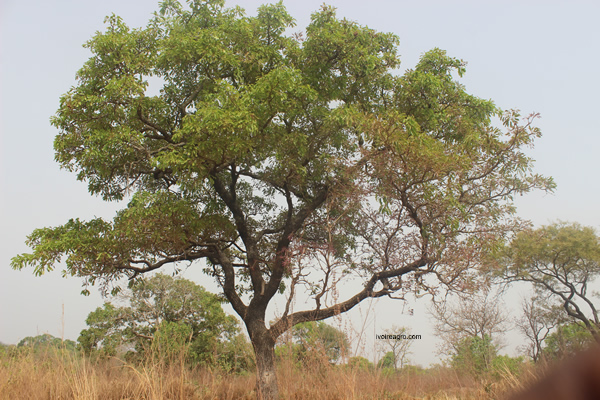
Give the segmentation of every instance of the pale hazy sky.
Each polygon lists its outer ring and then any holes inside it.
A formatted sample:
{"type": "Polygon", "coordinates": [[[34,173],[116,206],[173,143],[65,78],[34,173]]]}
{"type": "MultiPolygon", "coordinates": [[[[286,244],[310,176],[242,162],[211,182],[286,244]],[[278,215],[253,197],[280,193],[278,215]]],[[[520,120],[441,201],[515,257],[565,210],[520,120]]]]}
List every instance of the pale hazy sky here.
{"type": "MultiPolygon", "coordinates": [[[[422,53],[434,47],[445,49],[449,55],[468,61],[467,72],[462,81],[470,92],[482,98],[491,98],[502,108],[518,108],[525,114],[538,111],[542,117],[537,123],[544,135],[530,153],[537,161],[536,172],[554,177],[558,186],[555,195],[532,194],[517,200],[520,215],[539,225],[557,220],[576,221],[600,229],[599,197],[600,139],[598,124],[600,83],[598,68],[600,64],[600,4],[596,1],[506,1],[451,1],[335,0],[326,3],[337,7],[339,15],[380,31],[393,32],[400,37],[399,52],[405,69],[414,66],[422,53]]],[[[143,0],[0,0],[0,93],[0,161],[0,342],[16,343],[24,337],[45,333],[61,336],[63,329],[61,310],[64,303],[64,337],[76,340],[88,313],[103,303],[97,292],[88,297],[79,296],[81,282],[74,278],[63,279],[58,271],[36,279],[30,270],[18,272],[9,269],[10,258],[29,249],[24,245],[25,236],[38,227],[59,225],[74,217],[88,219],[95,216],[111,218],[118,205],[105,203],[88,195],[86,185],[76,180],[74,175],[61,170],[53,160],[52,141],[57,132],[48,122],[58,107],[59,96],[75,84],[75,73],[89,57],[88,51],[80,46],[98,30],[103,30],[103,17],[114,12],[132,27],[144,26],[157,6],[155,1],[143,0]]],[[[433,350],[438,341],[432,333],[425,310],[427,301],[423,299],[407,305],[385,299],[351,312],[344,320],[358,328],[364,325],[363,337],[371,348],[374,334],[394,324],[407,326],[424,337],[413,346],[412,361],[426,365],[437,360],[433,350]],[[408,308],[415,308],[413,317],[408,312],[408,308]]],[[[301,30],[323,2],[319,0],[286,0],[285,4],[301,30]]],[[[209,278],[191,269],[184,275],[209,288],[215,288],[209,278]]],[[[241,5],[251,15],[263,1],[229,1],[226,5],[241,5]]],[[[511,353],[519,339],[516,334],[509,337],[511,353]]],[[[516,304],[514,295],[509,304],[516,304]]]]}

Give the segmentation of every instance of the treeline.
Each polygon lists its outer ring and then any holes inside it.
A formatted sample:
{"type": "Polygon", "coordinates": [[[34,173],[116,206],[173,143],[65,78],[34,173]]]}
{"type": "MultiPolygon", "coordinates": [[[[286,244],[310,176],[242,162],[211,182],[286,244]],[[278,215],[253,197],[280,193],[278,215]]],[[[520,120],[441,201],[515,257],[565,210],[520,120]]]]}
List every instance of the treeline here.
{"type": "MultiPolygon", "coordinates": [[[[249,373],[256,369],[253,349],[235,318],[225,313],[221,306],[223,300],[187,279],[161,274],[157,274],[149,278],[137,281],[127,290],[90,313],[86,320],[87,328],[82,330],[77,342],[65,340],[46,334],[25,338],[15,346],[0,345],[0,353],[7,355],[17,355],[30,349],[37,355],[56,349],[81,354],[93,360],[116,358],[128,363],[139,364],[150,361],[161,362],[183,362],[190,367],[206,367],[230,373],[249,373]]],[[[508,329],[509,321],[499,296],[484,290],[453,302],[433,303],[430,312],[436,322],[435,329],[445,344],[439,352],[444,364],[459,373],[477,378],[500,374],[503,370],[517,375],[528,360],[541,361],[561,359],[585,348],[593,339],[592,333],[582,325],[561,315],[560,309],[544,307],[537,303],[526,303],[523,316],[517,325],[526,336],[533,325],[541,335],[539,320],[554,321],[552,325],[547,323],[544,337],[533,336],[534,341],[523,349],[526,354],[518,357],[499,356],[500,344],[499,336],[508,329]]],[[[384,332],[389,339],[378,340],[376,364],[361,356],[351,357],[350,341],[343,331],[325,323],[324,321],[300,323],[279,339],[275,352],[277,360],[299,368],[345,365],[367,371],[378,369],[388,374],[408,368],[412,371],[422,371],[421,367],[410,366],[411,340],[394,340],[393,335],[409,337],[410,333],[407,328],[394,326],[384,332]]]]}
{"type": "MultiPolygon", "coordinates": [[[[221,299],[188,280],[158,274],[134,284],[128,290],[90,313],[77,341],[65,340],[46,334],[25,338],[16,345],[0,345],[0,384],[0,396],[17,397],[47,391],[50,397],[34,398],[75,398],[93,393],[99,398],[147,397],[191,399],[204,399],[216,392],[222,398],[253,398],[255,360],[251,345],[243,333],[237,320],[223,311],[221,299]]],[[[440,349],[441,363],[426,369],[410,364],[412,340],[392,340],[392,335],[408,337],[411,333],[407,328],[394,326],[383,332],[391,339],[377,341],[377,361],[373,362],[362,356],[352,356],[351,342],[345,332],[322,321],[297,324],[281,337],[275,349],[276,361],[284,393],[302,398],[330,398],[362,394],[368,397],[410,398],[401,396],[430,394],[432,399],[455,393],[462,398],[494,398],[523,388],[542,371],[546,361],[561,359],[581,350],[594,339],[585,326],[563,316],[543,338],[537,360],[527,354],[531,347],[523,348],[524,355],[518,357],[500,356],[501,335],[510,325],[499,296],[480,290],[468,298],[431,305],[431,312],[438,322],[436,328],[446,345],[440,349]]],[[[543,315],[562,315],[554,308],[554,314],[543,315]]]]}

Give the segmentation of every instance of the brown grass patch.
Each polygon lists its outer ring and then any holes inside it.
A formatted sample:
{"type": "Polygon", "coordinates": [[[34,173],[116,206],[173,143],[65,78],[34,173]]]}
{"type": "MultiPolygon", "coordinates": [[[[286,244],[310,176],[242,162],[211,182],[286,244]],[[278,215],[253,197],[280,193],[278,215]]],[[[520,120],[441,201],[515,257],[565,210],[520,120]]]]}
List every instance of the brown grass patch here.
{"type": "MultiPolygon", "coordinates": [[[[36,354],[32,351],[24,351],[0,357],[0,399],[58,400],[121,400],[128,399],[167,400],[205,400],[255,399],[255,378],[253,374],[235,375],[207,369],[190,368],[181,362],[164,363],[160,362],[148,362],[142,365],[132,365],[116,359],[94,361],[76,354],[55,350],[42,354],[36,354]]],[[[446,368],[437,368],[426,370],[415,369],[397,373],[385,373],[377,369],[365,370],[319,364],[300,367],[296,364],[283,362],[279,367],[278,376],[281,398],[286,399],[395,399],[399,400],[418,399],[494,399],[501,398],[536,378],[537,374],[533,367],[527,367],[518,377],[508,372],[493,380],[476,380],[472,378],[458,376],[453,370],[446,368]]]]}

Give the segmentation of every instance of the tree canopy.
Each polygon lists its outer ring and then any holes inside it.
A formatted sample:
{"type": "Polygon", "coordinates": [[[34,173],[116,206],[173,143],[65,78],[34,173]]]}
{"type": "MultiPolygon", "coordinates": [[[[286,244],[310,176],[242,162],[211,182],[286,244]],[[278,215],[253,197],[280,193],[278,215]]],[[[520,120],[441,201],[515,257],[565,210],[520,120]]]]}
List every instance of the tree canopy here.
{"type": "Polygon", "coordinates": [[[498,273],[506,282],[521,281],[530,282],[543,298],[551,299],[561,305],[568,316],[583,323],[592,334],[600,337],[600,321],[593,294],[588,292],[590,285],[600,274],[600,240],[592,227],[585,227],[575,223],[557,223],[540,228],[526,230],[517,234],[502,254],[501,260],[502,266],[498,273]]]}
{"type": "Polygon", "coordinates": [[[288,35],[295,22],[281,3],[259,7],[257,16],[246,16],[240,8],[225,9],[223,0],[187,0],[187,7],[174,0],[166,0],[145,28],[130,28],[119,16],[108,16],[106,31],[97,33],[86,45],[93,55],[77,73],[77,84],[61,97],[59,110],[51,122],[60,130],[54,142],[57,163],[87,183],[90,193],[110,200],[130,199],[112,221],[72,219],[62,226],[37,229],[27,238],[33,252],[16,256],[11,264],[18,270],[30,265],[38,276],[64,262],[64,274],[83,278],[85,286],[98,283],[105,292],[116,289],[122,277],[135,281],[141,274],[184,261],[204,260],[206,272],[218,280],[228,301],[245,322],[257,355],[259,395],[277,398],[272,349],[278,336],[297,323],[324,319],[346,311],[369,297],[400,296],[406,291],[428,289],[423,277],[430,274],[446,285],[467,284],[482,255],[520,223],[514,217],[513,197],[537,188],[552,190],[553,182],[532,172],[532,160],[522,152],[541,132],[533,126],[534,114],[522,119],[518,111],[501,111],[490,101],[471,96],[457,80],[465,73],[465,63],[437,48],[425,53],[415,67],[399,74],[398,38],[337,17],[333,7],[325,6],[313,14],[304,33],[288,35]],[[269,326],[265,325],[267,305],[279,293],[287,303],[281,316],[269,326]],[[334,289],[343,282],[358,278],[365,284],[354,295],[338,302],[334,289]],[[312,308],[291,312],[294,296],[305,292],[312,298],[312,308]]]}
{"type": "Polygon", "coordinates": [[[128,306],[116,306],[108,302],[89,314],[86,322],[89,327],[81,332],[78,342],[85,352],[99,351],[107,355],[114,355],[119,351],[133,350],[139,355],[147,355],[154,351],[166,356],[174,352],[186,352],[188,357],[194,362],[216,363],[218,357],[224,353],[225,343],[231,340],[239,333],[238,324],[235,318],[224,313],[219,299],[191,281],[162,274],[158,274],[148,279],[137,282],[125,296],[128,306]],[[179,346],[168,345],[177,342],[179,346]]]}
{"type": "MultiPolygon", "coordinates": [[[[293,327],[291,331],[292,337],[291,352],[294,357],[301,361],[307,362],[324,360],[328,363],[336,363],[344,356],[348,354],[350,348],[350,344],[347,335],[342,331],[322,321],[317,322],[311,321],[298,324],[293,327]]],[[[283,343],[283,347],[288,346],[283,343]]]]}
{"type": "Polygon", "coordinates": [[[545,341],[546,345],[543,350],[543,353],[546,358],[555,359],[559,359],[573,356],[589,347],[594,339],[585,325],[578,323],[567,323],[558,326],[558,328],[547,337],[545,341]]]}
{"type": "Polygon", "coordinates": [[[17,348],[29,347],[36,353],[44,353],[59,349],[63,349],[69,351],[75,351],[76,347],[76,343],[71,340],[64,340],[46,333],[32,337],[26,337],[19,341],[17,348]]]}
{"type": "Polygon", "coordinates": [[[454,351],[451,355],[451,365],[459,371],[473,376],[478,377],[489,370],[493,361],[497,356],[497,348],[493,345],[491,337],[486,334],[482,337],[476,336],[464,337],[457,343],[454,351]]]}

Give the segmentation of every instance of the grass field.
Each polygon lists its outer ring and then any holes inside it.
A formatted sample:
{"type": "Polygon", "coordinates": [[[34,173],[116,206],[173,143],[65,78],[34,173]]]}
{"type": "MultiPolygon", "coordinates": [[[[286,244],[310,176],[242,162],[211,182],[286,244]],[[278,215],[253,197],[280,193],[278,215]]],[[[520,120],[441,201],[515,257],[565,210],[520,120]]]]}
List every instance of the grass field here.
{"type": "MultiPolygon", "coordinates": [[[[0,399],[53,399],[103,400],[144,399],[152,400],[173,399],[254,399],[255,374],[230,374],[205,368],[190,368],[183,363],[177,361],[169,363],[149,361],[134,365],[114,358],[94,361],[75,353],[53,349],[43,353],[24,350],[0,356],[0,399]]],[[[286,399],[501,399],[536,378],[537,373],[529,363],[517,374],[508,372],[497,374],[493,377],[475,379],[467,376],[461,376],[451,369],[439,367],[426,370],[413,368],[398,372],[386,373],[379,369],[368,370],[319,364],[300,368],[290,363],[282,362],[277,370],[281,397],[286,399]]]]}

